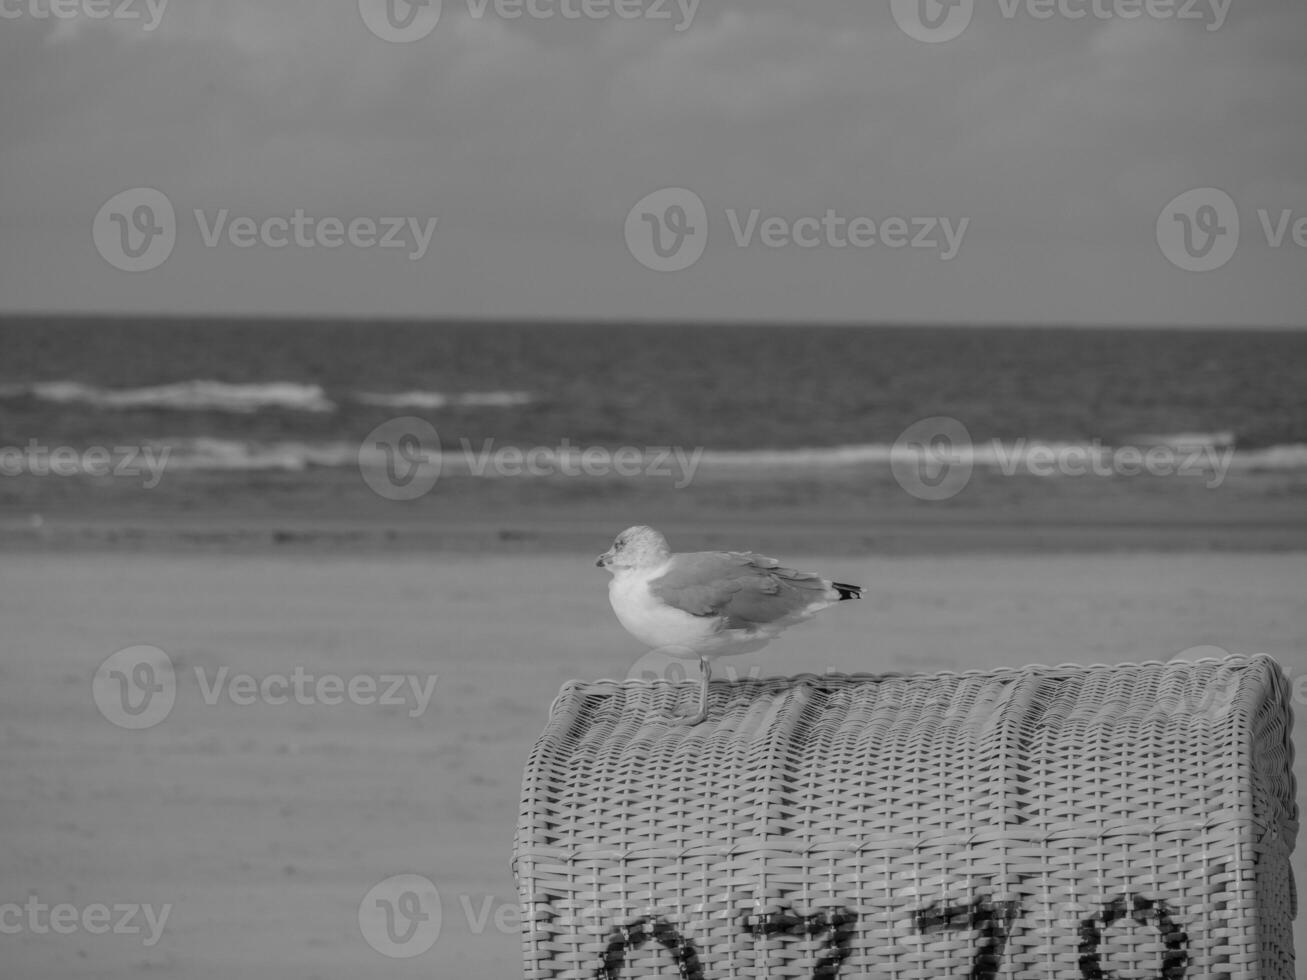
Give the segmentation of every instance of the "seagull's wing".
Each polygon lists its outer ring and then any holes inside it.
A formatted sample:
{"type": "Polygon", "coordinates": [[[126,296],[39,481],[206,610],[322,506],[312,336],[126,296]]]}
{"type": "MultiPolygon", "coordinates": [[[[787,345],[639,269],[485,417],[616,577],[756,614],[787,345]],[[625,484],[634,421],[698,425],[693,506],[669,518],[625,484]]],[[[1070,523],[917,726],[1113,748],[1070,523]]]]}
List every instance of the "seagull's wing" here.
{"type": "Polygon", "coordinates": [[[717,552],[674,554],[665,573],[649,583],[650,592],[661,602],[696,616],[721,616],[727,629],[749,628],[772,623],[807,611],[815,604],[824,604],[831,599],[831,584],[814,573],[781,567],[775,559],[751,553],[717,552]]]}

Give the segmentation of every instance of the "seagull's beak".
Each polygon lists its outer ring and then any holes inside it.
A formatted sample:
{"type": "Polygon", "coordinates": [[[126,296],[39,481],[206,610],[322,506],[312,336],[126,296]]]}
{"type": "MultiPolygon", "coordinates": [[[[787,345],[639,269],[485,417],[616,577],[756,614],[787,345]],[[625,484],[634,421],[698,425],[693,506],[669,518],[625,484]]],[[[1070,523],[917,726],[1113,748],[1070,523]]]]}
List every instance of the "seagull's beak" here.
{"type": "Polygon", "coordinates": [[[611,550],[599,556],[596,560],[595,565],[598,567],[605,567],[608,562],[613,556],[611,550]]]}

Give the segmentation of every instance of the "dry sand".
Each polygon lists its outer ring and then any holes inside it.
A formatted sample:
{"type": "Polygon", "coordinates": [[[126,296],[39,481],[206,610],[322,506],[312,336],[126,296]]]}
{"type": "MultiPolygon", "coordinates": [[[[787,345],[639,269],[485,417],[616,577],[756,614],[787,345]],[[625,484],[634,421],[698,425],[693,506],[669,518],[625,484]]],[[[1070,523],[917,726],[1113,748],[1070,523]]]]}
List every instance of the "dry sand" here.
{"type": "MultiPolygon", "coordinates": [[[[176,978],[512,977],[521,975],[510,860],[522,764],[562,681],[623,675],[643,650],[617,626],[607,606],[604,575],[583,555],[345,557],[330,555],[10,553],[0,559],[0,710],[3,738],[0,802],[0,902],[172,904],[160,939],[147,948],[144,935],[0,934],[0,974],[25,980],[157,976],[176,978]],[[438,674],[433,700],[419,717],[412,694],[403,706],[205,703],[194,669],[211,679],[224,667],[231,673],[438,674]],[[173,657],[179,676],[176,705],[166,720],[147,731],[125,731],[107,722],[91,699],[91,677],[109,653],[136,644],[155,644],[173,657]],[[358,905],[373,883],[405,871],[436,881],[443,898],[443,933],[429,952],[410,960],[385,959],[361,938],[358,905]]],[[[1307,554],[1150,554],[785,558],[870,587],[869,601],[842,606],[734,667],[767,672],[960,669],[1041,662],[1112,662],[1170,658],[1202,644],[1275,655],[1296,678],[1307,673],[1307,554]]]]}

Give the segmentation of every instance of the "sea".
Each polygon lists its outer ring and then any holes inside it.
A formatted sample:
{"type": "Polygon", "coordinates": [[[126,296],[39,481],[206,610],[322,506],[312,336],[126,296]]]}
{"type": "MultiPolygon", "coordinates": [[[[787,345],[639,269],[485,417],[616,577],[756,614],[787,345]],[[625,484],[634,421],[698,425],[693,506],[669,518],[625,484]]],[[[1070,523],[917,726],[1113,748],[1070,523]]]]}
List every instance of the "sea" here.
{"type": "Polygon", "coordinates": [[[1132,522],[1172,519],[1295,523],[1307,515],[1307,331],[1142,329],[445,321],[429,322],[11,316],[0,320],[0,518],[39,521],[42,514],[225,517],[277,513],[304,520],[420,513],[431,519],[493,519],[524,511],[621,516],[641,508],[663,514],[754,513],[762,518],[966,514],[975,519],[1132,522]],[[418,500],[374,486],[404,447],[384,443],[420,421],[422,460],[441,478],[418,500]],[[143,452],[163,461],[154,479],[141,463],[143,452]],[[965,461],[963,484],[941,472],[965,461]]]}

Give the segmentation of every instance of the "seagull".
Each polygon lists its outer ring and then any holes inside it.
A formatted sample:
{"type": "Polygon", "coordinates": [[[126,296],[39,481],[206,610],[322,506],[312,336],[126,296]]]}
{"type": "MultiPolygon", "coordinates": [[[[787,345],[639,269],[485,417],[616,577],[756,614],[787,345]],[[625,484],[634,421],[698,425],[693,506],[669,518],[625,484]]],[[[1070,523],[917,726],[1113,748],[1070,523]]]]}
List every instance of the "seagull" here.
{"type": "Polygon", "coordinates": [[[833,582],[813,573],[782,567],[777,560],[750,552],[714,552],[672,553],[663,534],[650,527],[639,524],[619,533],[610,549],[596,559],[596,566],[607,568],[613,576],[609,586],[610,603],[621,625],[638,640],[673,656],[699,660],[702,677],[698,711],[687,720],[693,726],[707,718],[711,659],[754,651],[766,645],[789,626],[802,622],[838,601],[863,598],[863,587],[833,582]]]}

